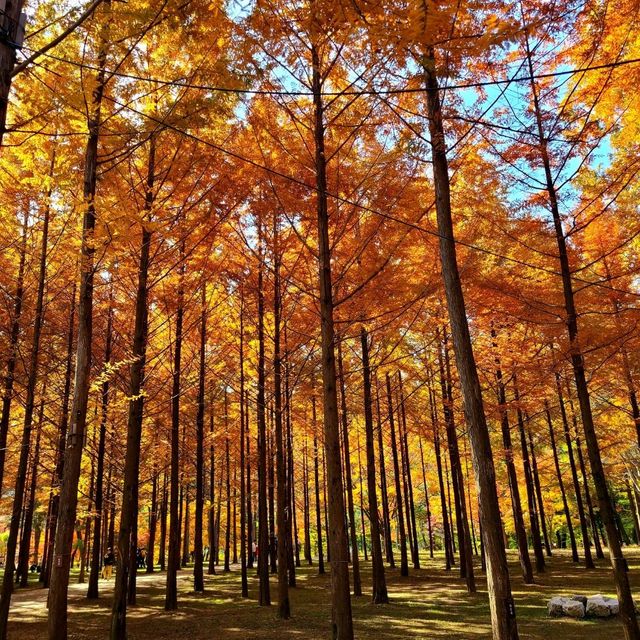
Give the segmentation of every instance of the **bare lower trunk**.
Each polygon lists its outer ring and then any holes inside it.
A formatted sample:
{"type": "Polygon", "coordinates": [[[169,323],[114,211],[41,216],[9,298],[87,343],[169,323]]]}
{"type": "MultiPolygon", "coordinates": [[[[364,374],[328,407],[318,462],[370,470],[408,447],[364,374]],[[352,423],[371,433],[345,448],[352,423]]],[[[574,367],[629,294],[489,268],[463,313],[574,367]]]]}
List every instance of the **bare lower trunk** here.
{"type": "Polygon", "coordinates": [[[371,543],[373,586],[372,600],[374,604],[381,604],[388,603],[388,597],[383,559],[379,525],[375,462],[374,430],[372,410],[371,377],[369,358],[369,347],[366,329],[361,325],[361,343],[363,370],[364,407],[365,419],[366,450],[367,470],[367,489],[371,538],[371,543]]]}

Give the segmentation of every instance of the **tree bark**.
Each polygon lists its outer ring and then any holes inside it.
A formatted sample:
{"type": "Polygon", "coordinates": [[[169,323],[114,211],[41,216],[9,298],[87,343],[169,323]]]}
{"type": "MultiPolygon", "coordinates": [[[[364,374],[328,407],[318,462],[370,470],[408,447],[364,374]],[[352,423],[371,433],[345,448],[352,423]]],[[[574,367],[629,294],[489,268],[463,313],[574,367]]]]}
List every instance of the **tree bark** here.
{"type": "Polygon", "coordinates": [[[516,404],[516,411],[523,462],[529,516],[536,567],[536,572],[541,573],[545,571],[545,562],[537,510],[536,507],[536,498],[533,477],[526,436],[523,413],[520,404],[520,397],[515,372],[513,378],[513,383],[514,397],[516,404]]]}
{"type": "Polygon", "coordinates": [[[170,487],[169,510],[170,511],[167,574],[165,601],[165,610],[169,611],[178,609],[177,578],[177,572],[180,567],[179,477],[180,473],[180,400],[181,388],[184,299],[185,247],[185,241],[181,238],[180,245],[180,252],[179,277],[177,297],[176,323],[172,380],[171,419],[170,487]]]}
{"type": "Polygon", "coordinates": [[[372,408],[371,375],[369,359],[369,345],[367,332],[363,324],[360,331],[363,372],[363,383],[366,447],[367,475],[367,489],[371,538],[372,572],[373,583],[372,600],[373,604],[383,604],[388,603],[388,597],[380,534],[377,495],[375,461],[375,446],[372,408]]]}
{"type": "Polygon", "coordinates": [[[426,57],[424,67],[427,98],[427,105],[432,154],[440,253],[448,310],[457,365],[464,402],[465,415],[471,441],[474,467],[481,507],[480,518],[482,524],[484,548],[487,559],[487,578],[493,636],[495,640],[516,640],[518,636],[515,612],[510,583],[503,539],[492,452],[482,399],[482,393],[474,358],[463,293],[458,269],[451,211],[450,190],[446,146],[433,48],[426,57]]]}
{"type": "Polygon", "coordinates": [[[196,480],[194,558],[194,592],[204,592],[203,547],[203,520],[204,498],[204,429],[205,407],[205,379],[206,375],[205,364],[207,337],[207,304],[206,279],[201,285],[200,349],[199,354],[198,388],[196,426],[196,480]]]}
{"type": "MultiPolygon", "coordinates": [[[[101,543],[102,515],[104,501],[103,497],[104,489],[103,485],[104,465],[108,411],[110,378],[107,374],[101,386],[101,411],[98,444],[96,478],[94,501],[94,542],[92,546],[91,564],[87,594],[87,599],[97,599],[99,595],[99,577],[101,561],[101,543]]],[[[104,370],[107,371],[111,359],[113,315],[113,285],[111,285],[107,323],[104,363],[104,370]]]]}
{"type": "MultiPolygon", "coordinates": [[[[7,440],[10,421],[11,406],[15,379],[15,370],[18,354],[18,346],[20,335],[20,324],[24,295],[24,275],[25,269],[29,215],[29,211],[26,207],[23,220],[19,254],[19,264],[16,281],[16,289],[13,297],[14,301],[13,314],[9,339],[9,356],[7,360],[2,403],[2,411],[0,419],[0,496],[2,493],[7,445],[7,440]]],[[[75,307],[72,302],[72,309],[75,307]]],[[[0,46],[0,50],[5,48],[0,46]]],[[[2,103],[0,99],[0,109],[2,103]]]]}
{"type": "MultiPolygon", "coordinates": [[[[24,504],[31,440],[40,354],[40,344],[42,327],[44,319],[44,300],[47,266],[48,233],[52,187],[49,186],[45,205],[41,243],[36,304],[33,325],[33,334],[28,369],[23,425],[11,516],[9,527],[9,533],[6,545],[6,557],[0,597],[0,639],[5,640],[7,634],[7,623],[12,592],[15,567],[15,557],[19,534],[21,517],[24,504]]],[[[31,516],[27,508],[25,523],[25,535],[28,534],[27,545],[30,538],[31,516]]],[[[53,151],[50,167],[50,175],[53,175],[55,163],[55,150],[53,151]]]]}
{"type": "Polygon", "coordinates": [[[19,25],[23,4],[23,0],[7,0],[0,18],[0,26],[7,35],[0,47],[0,147],[2,146],[3,136],[6,131],[6,122],[13,70],[16,62],[16,52],[19,48],[17,42],[19,38],[19,25]]]}
{"type": "Polygon", "coordinates": [[[264,309],[263,272],[262,223],[257,221],[259,241],[258,294],[258,340],[259,344],[258,369],[257,417],[258,423],[258,519],[259,523],[258,542],[259,602],[260,606],[271,606],[269,579],[268,551],[269,547],[267,489],[267,460],[265,388],[265,349],[264,326],[264,309]]]}
{"type": "Polygon", "coordinates": [[[315,500],[316,504],[316,530],[318,557],[318,570],[319,574],[325,574],[324,563],[324,559],[322,535],[321,512],[319,472],[319,454],[317,432],[316,397],[315,393],[312,396],[312,413],[313,435],[314,459],[315,500]]]}
{"type": "Polygon", "coordinates": [[[400,546],[400,576],[409,576],[407,546],[403,508],[403,498],[401,485],[396,436],[393,405],[390,378],[387,372],[386,377],[387,400],[388,406],[388,417],[390,428],[390,434],[394,472],[396,499],[397,523],[399,532],[400,546]]]}
{"type": "Polygon", "coordinates": [[[351,548],[351,557],[354,587],[354,595],[358,596],[362,595],[362,587],[361,582],[358,549],[353,492],[350,444],[349,439],[349,426],[346,399],[346,386],[342,356],[341,343],[338,341],[338,370],[340,382],[340,387],[342,427],[345,467],[345,479],[347,498],[349,525],[351,548]]]}

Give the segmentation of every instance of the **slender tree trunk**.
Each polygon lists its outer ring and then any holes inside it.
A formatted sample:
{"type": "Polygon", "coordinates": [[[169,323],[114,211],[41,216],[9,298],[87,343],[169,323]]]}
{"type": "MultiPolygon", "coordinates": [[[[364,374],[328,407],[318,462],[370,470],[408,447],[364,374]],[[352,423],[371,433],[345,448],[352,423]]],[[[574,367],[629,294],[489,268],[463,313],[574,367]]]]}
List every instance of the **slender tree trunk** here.
{"type": "Polygon", "coordinates": [[[278,618],[287,619],[291,616],[288,588],[288,565],[286,539],[287,519],[287,499],[286,472],[284,452],[283,418],[282,401],[282,366],[280,337],[281,325],[280,257],[278,239],[278,225],[277,216],[274,216],[274,305],[273,309],[274,325],[274,385],[275,407],[275,438],[276,460],[277,490],[277,534],[278,538],[277,553],[278,589],[278,618]]]}
{"type": "Polygon", "coordinates": [[[249,569],[253,568],[254,564],[253,542],[255,533],[253,525],[252,492],[251,474],[250,435],[249,402],[249,393],[247,390],[246,397],[245,413],[246,431],[246,487],[247,491],[246,498],[246,513],[247,535],[247,552],[248,556],[247,567],[249,569]]]}
{"type": "MultiPolygon", "coordinates": [[[[96,478],[94,505],[94,543],[92,547],[91,565],[87,595],[87,599],[97,599],[99,595],[99,577],[101,561],[101,539],[100,534],[102,527],[102,517],[104,501],[103,496],[104,490],[103,483],[106,440],[110,379],[108,375],[104,380],[101,389],[101,411],[98,444],[96,478]]],[[[108,368],[111,360],[113,313],[113,288],[111,284],[109,306],[107,320],[106,338],[104,362],[104,370],[108,368]]]]}
{"type": "Polygon", "coordinates": [[[596,558],[600,559],[604,559],[604,553],[601,544],[593,505],[589,485],[584,457],[582,451],[580,439],[578,436],[577,426],[574,420],[574,431],[576,435],[575,443],[576,447],[583,485],[585,490],[585,498],[589,515],[589,519],[591,526],[596,554],[596,558]]]}
{"type": "Polygon", "coordinates": [[[338,368],[340,383],[341,409],[343,441],[345,464],[345,479],[347,498],[349,524],[351,548],[351,556],[354,587],[354,595],[358,596],[362,595],[362,589],[360,573],[356,527],[352,477],[351,458],[349,435],[349,426],[346,399],[346,388],[342,356],[341,343],[338,341],[338,368]]]}
{"type": "MultiPolygon", "coordinates": [[[[78,486],[85,435],[91,366],[93,289],[95,242],[94,236],[96,219],[95,200],[97,179],[98,147],[101,122],[101,105],[106,82],[105,69],[109,21],[105,20],[101,29],[96,81],[93,91],[88,127],[89,132],[84,161],[84,181],[83,194],[86,205],[83,218],[80,273],[80,287],[78,311],[78,335],[74,392],[70,426],[65,450],[64,469],[60,493],[60,511],[57,525],[49,597],[48,634],[50,640],[67,640],[67,593],[70,565],[68,561],[76,518],[78,486]]],[[[103,5],[106,14],[110,13],[110,0],[104,0],[103,5]]]]}
{"type": "MultiPolygon", "coordinates": [[[[511,429],[506,401],[506,391],[499,357],[496,352],[495,359],[496,371],[495,375],[498,385],[498,399],[501,423],[502,437],[504,449],[505,463],[507,470],[516,538],[523,577],[525,584],[532,584],[534,581],[531,563],[528,551],[527,538],[524,522],[517,476],[514,459],[514,455],[511,438],[511,429]]],[[[494,350],[497,349],[496,332],[492,327],[491,332],[494,350]]]]}
{"type": "Polygon", "coordinates": [[[388,603],[388,596],[380,535],[378,509],[375,462],[375,445],[372,409],[371,374],[369,359],[369,345],[367,332],[363,324],[360,331],[363,369],[363,384],[366,446],[367,474],[367,488],[371,542],[372,568],[373,587],[372,592],[372,603],[377,604],[383,604],[388,603]]]}
{"type": "Polygon", "coordinates": [[[205,380],[206,374],[205,365],[207,338],[207,302],[206,281],[202,281],[201,289],[200,349],[199,356],[198,388],[196,424],[196,476],[195,521],[194,552],[194,592],[204,592],[203,549],[203,520],[204,498],[204,429],[205,407],[205,380]]]}
{"type": "Polygon", "coordinates": [[[270,573],[277,574],[276,525],[275,500],[276,491],[275,482],[275,409],[273,403],[270,403],[269,412],[269,422],[267,430],[268,481],[268,507],[269,529],[269,548],[268,552],[269,556],[270,573]]]}
{"type": "Polygon", "coordinates": [[[149,516],[149,532],[148,545],[146,559],[146,573],[150,574],[154,573],[155,567],[154,561],[158,514],[158,477],[157,446],[155,446],[152,475],[152,483],[151,504],[149,516]]]}
{"type": "Polygon", "coordinates": [[[308,451],[306,432],[305,434],[303,453],[303,493],[304,525],[304,557],[310,567],[313,563],[311,545],[310,530],[311,526],[309,488],[308,451]]]}
{"type": "Polygon", "coordinates": [[[312,394],[312,413],[313,435],[314,459],[315,500],[316,504],[316,528],[319,574],[325,574],[324,563],[324,559],[322,535],[321,514],[320,489],[319,476],[319,454],[317,434],[316,396],[312,394]]]}
{"type": "Polygon", "coordinates": [[[388,417],[390,428],[390,435],[394,470],[394,474],[396,497],[397,523],[399,532],[401,561],[400,562],[400,576],[409,576],[407,550],[407,546],[403,508],[403,499],[401,485],[396,436],[390,377],[387,372],[386,377],[387,400],[388,406],[388,417]]]}
{"type": "Polygon", "coordinates": [[[58,445],[56,453],[56,467],[54,473],[53,488],[54,490],[51,503],[50,515],[48,525],[47,560],[44,566],[44,577],[42,581],[43,587],[49,587],[53,562],[54,546],[60,502],[60,496],[59,489],[62,483],[65,455],[65,448],[67,433],[69,413],[69,403],[71,388],[71,379],[73,363],[73,356],[76,297],[76,284],[74,283],[72,291],[67,338],[67,349],[63,395],[62,400],[60,423],[58,435],[58,445]]]}
{"type": "Polygon", "coordinates": [[[160,519],[160,531],[159,554],[159,567],[161,572],[166,571],[166,551],[167,529],[168,505],[168,492],[167,488],[168,482],[168,476],[166,468],[163,477],[163,482],[162,497],[160,519]]]}
{"type": "MultiPolygon", "coordinates": [[[[21,438],[11,517],[9,525],[9,533],[6,545],[6,557],[0,597],[0,639],[5,640],[7,635],[7,625],[15,568],[15,558],[19,537],[21,517],[24,505],[31,439],[40,353],[41,332],[44,319],[44,299],[47,269],[48,233],[52,187],[49,186],[44,210],[36,304],[33,325],[33,334],[28,369],[22,436],[21,438]]],[[[24,536],[28,545],[30,537],[32,515],[27,508],[25,516],[24,536]]],[[[55,150],[51,157],[50,175],[53,175],[55,163],[55,150]]],[[[34,463],[34,474],[37,468],[34,463]]]]}
{"type": "MultiPolygon", "coordinates": [[[[128,418],[124,473],[123,495],[116,556],[116,573],[110,635],[110,640],[125,640],[127,636],[126,625],[127,600],[135,602],[135,575],[137,571],[136,558],[139,472],[144,402],[143,388],[148,328],[148,277],[152,234],[144,221],[142,230],[136,299],[136,307],[132,350],[134,359],[130,369],[128,418]]],[[[150,215],[154,199],[155,161],[155,140],[152,136],[149,143],[149,149],[144,210],[146,218],[150,215]]]]}
{"type": "MultiPolygon", "coordinates": [[[[566,240],[560,215],[557,194],[552,171],[552,164],[549,155],[548,143],[544,130],[542,115],[536,82],[532,75],[531,86],[541,159],[544,167],[549,207],[552,215],[558,249],[571,359],[586,444],[600,509],[600,514],[607,533],[609,552],[619,603],[620,613],[626,640],[638,640],[640,633],[628,578],[628,565],[622,553],[622,549],[616,533],[615,519],[607,485],[591,408],[583,354],[580,346],[578,332],[578,319],[574,296],[571,268],[569,262],[566,240]]],[[[532,56],[529,46],[528,38],[525,38],[528,68],[530,74],[533,69],[532,56]]]]}
{"type": "MultiPolygon", "coordinates": [[[[226,528],[225,533],[224,572],[230,572],[230,549],[232,524],[231,519],[231,480],[230,457],[230,440],[228,436],[225,439],[226,471],[226,528]]],[[[228,413],[229,409],[228,404],[228,395],[225,387],[224,396],[224,400],[225,416],[224,420],[225,426],[225,432],[229,434],[229,428],[228,413]]]]}
{"type": "Polygon", "coordinates": [[[265,352],[264,319],[263,262],[262,233],[262,224],[258,219],[259,253],[258,284],[258,340],[259,344],[258,371],[257,413],[258,429],[258,519],[259,523],[258,538],[258,548],[259,602],[260,606],[271,606],[269,578],[268,552],[269,546],[267,488],[267,459],[265,387],[265,352]]]}
{"type": "Polygon", "coordinates": [[[180,253],[179,278],[177,298],[176,323],[172,380],[171,415],[170,494],[169,505],[170,515],[165,610],[169,611],[178,609],[177,578],[177,572],[180,567],[179,479],[180,473],[180,401],[181,387],[184,302],[185,243],[184,238],[180,242],[180,253]]]}
{"type": "Polygon", "coordinates": [[[405,401],[401,371],[398,372],[399,391],[400,397],[401,425],[401,435],[400,433],[401,448],[404,452],[404,471],[407,487],[405,493],[408,500],[408,512],[413,541],[412,556],[414,568],[419,570],[420,566],[418,539],[412,477],[409,453],[405,401]]]}
{"type": "Polygon", "coordinates": [[[362,545],[365,564],[368,561],[368,552],[366,534],[364,499],[363,476],[363,472],[361,456],[361,448],[359,431],[356,431],[357,439],[358,465],[359,484],[360,496],[360,515],[362,538],[362,545]]]}
{"type": "Polygon", "coordinates": [[[514,397],[516,404],[517,419],[522,453],[527,497],[527,501],[536,567],[536,572],[541,573],[545,571],[545,562],[537,510],[536,507],[536,498],[533,477],[526,436],[523,413],[520,404],[520,396],[515,373],[513,374],[513,381],[514,397]]]}
{"type": "Polygon", "coordinates": [[[458,440],[453,410],[453,398],[451,374],[448,350],[448,341],[446,328],[443,328],[443,334],[439,354],[439,361],[443,401],[443,411],[445,418],[449,456],[454,493],[457,531],[460,551],[460,576],[465,579],[469,593],[474,593],[476,590],[471,547],[471,542],[467,517],[463,477],[460,459],[458,440]]]}
{"type": "Polygon", "coordinates": [[[209,553],[207,574],[211,575],[216,575],[215,566],[217,549],[216,551],[214,506],[215,502],[215,463],[214,440],[214,396],[212,386],[210,394],[209,412],[209,501],[210,505],[208,509],[208,531],[209,553]]]}
{"type": "MultiPolygon", "coordinates": [[[[240,328],[239,327],[240,338],[240,355],[239,359],[240,369],[240,529],[240,553],[241,575],[241,593],[242,597],[248,598],[249,594],[248,590],[247,567],[247,513],[245,509],[246,494],[245,473],[245,465],[247,462],[245,452],[245,431],[247,424],[245,424],[246,413],[245,402],[245,396],[249,394],[245,389],[244,362],[244,292],[245,290],[241,289],[240,328]]],[[[248,479],[248,467],[247,469],[247,481],[248,479]]]]}
{"type": "Polygon", "coordinates": [[[464,403],[465,415],[471,441],[474,467],[481,507],[480,518],[482,524],[484,548],[487,558],[487,577],[493,636],[494,640],[516,640],[518,636],[514,604],[512,596],[502,532],[492,453],[482,399],[482,393],[474,358],[463,293],[458,269],[452,219],[447,155],[434,55],[431,48],[426,58],[424,68],[436,198],[436,206],[441,262],[454,349],[464,403]]]}
{"type": "Polygon", "coordinates": [[[386,555],[387,561],[392,569],[395,565],[391,535],[390,513],[388,499],[386,471],[382,426],[380,402],[380,395],[377,380],[376,378],[376,415],[377,419],[376,428],[378,435],[378,447],[380,474],[380,479],[381,497],[383,513],[383,529],[386,555]]]}
{"type": "Polygon", "coordinates": [[[527,431],[532,467],[534,484],[538,508],[538,512],[543,535],[544,543],[547,557],[551,557],[552,553],[548,533],[540,480],[536,454],[531,430],[529,427],[527,431]]]}
{"type": "Polygon", "coordinates": [[[421,459],[425,501],[427,522],[429,541],[429,548],[430,558],[434,558],[434,544],[432,522],[431,515],[429,491],[428,488],[424,455],[422,442],[422,438],[419,438],[419,444],[421,459]]]}
{"type": "MultiPolygon", "coordinates": [[[[11,407],[15,377],[15,370],[18,354],[18,346],[20,335],[20,324],[24,295],[24,278],[29,220],[29,210],[27,206],[24,215],[19,254],[19,264],[16,282],[16,288],[14,296],[14,303],[13,314],[9,339],[9,356],[7,360],[2,403],[2,411],[0,419],[0,496],[2,493],[7,445],[7,440],[10,421],[11,407]]],[[[3,55],[5,47],[0,47],[0,56],[3,55]]],[[[2,102],[0,98],[0,109],[2,109],[2,102]]],[[[1,128],[0,130],[0,144],[1,142],[1,128]]]]}
{"type": "Polygon", "coordinates": [[[574,562],[579,562],[579,558],[574,531],[572,523],[563,480],[559,462],[552,419],[547,401],[545,399],[545,413],[549,429],[550,443],[552,450],[557,479],[560,490],[563,503],[563,509],[567,527],[569,534],[572,553],[572,558],[574,562]]]}
{"type": "Polygon", "coordinates": [[[595,568],[592,557],[589,536],[588,525],[583,504],[581,488],[579,482],[573,451],[573,447],[568,420],[561,388],[559,373],[555,374],[556,385],[565,439],[575,494],[576,504],[578,511],[582,536],[585,559],[585,568],[590,569],[595,568]]]}
{"type": "MultiPolygon", "coordinates": [[[[36,440],[31,464],[29,494],[24,516],[24,523],[21,537],[19,554],[18,573],[21,587],[27,587],[28,583],[30,550],[30,545],[33,519],[35,508],[35,503],[38,474],[38,469],[40,462],[40,451],[41,435],[43,426],[44,410],[47,383],[45,379],[43,386],[36,431],[36,440]]],[[[36,555],[37,557],[38,546],[36,543],[36,555]]]]}
{"type": "Polygon", "coordinates": [[[437,468],[442,519],[443,523],[443,544],[445,552],[445,570],[449,571],[454,563],[453,550],[451,539],[451,531],[449,523],[449,514],[447,506],[446,494],[442,464],[440,437],[440,430],[437,410],[435,404],[435,392],[432,388],[431,379],[431,375],[429,372],[429,393],[434,446],[437,468]]]}

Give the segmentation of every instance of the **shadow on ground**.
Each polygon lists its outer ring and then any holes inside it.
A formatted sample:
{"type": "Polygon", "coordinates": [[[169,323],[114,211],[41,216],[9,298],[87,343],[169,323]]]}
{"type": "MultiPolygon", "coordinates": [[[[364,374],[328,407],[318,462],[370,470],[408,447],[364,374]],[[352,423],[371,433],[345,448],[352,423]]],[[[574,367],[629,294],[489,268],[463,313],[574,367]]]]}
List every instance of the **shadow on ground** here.
{"type": "MultiPolygon", "coordinates": [[[[206,576],[206,593],[196,595],[192,590],[191,568],[183,569],[179,575],[179,610],[171,613],[164,612],[164,574],[138,574],[138,605],[128,610],[129,640],[209,640],[213,638],[274,640],[287,639],[313,640],[328,637],[330,614],[330,581],[328,576],[318,576],[316,567],[302,567],[297,572],[298,587],[290,590],[292,617],[289,621],[277,620],[275,607],[258,607],[257,602],[258,583],[254,571],[250,571],[249,583],[250,599],[240,599],[240,572],[236,565],[231,573],[206,576]]],[[[423,557],[423,568],[402,579],[396,570],[386,569],[391,603],[384,606],[371,605],[368,592],[371,579],[370,565],[363,565],[363,597],[353,598],[355,634],[358,640],[417,638],[468,640],[490,637],[489,612],[485,583],[478,570],[479,593],[469,596],[456,571],[444,572],[442,556],[431,560],[423,557]]],[[[521,639],[531,640],[577,640],[587,637],[591,640],[611,640],[623,636],[619,620],[578,621],[565,618],[551,619],[546,614],[546,602],[555,595],[596,594],[615,595],[610,571],[603,560],[595,571],[587,571],[572,562],[565,552],[555,552],[548,564],[547,572],[537,576],[535,585],[525,586],[521,580],[516,555],[510,554],[510,567],[521,639]]],[[[108,637],[112,584],[101,581],[101,599],[95,603],[85,600],[86,585],[72,584],[70,588],[69,623],[69,640],[94,640],[108,637]]],[[[46,591],[34,585],[14,593],[10,617],[9,640],[40,640],[46,637],[46,591]]],[[[640,592],[640,550],[627,550],[633,586],[640,592]]],[[[277,600],[277,586],[272,575],[271,592],[273,602],[277,600]]]]}

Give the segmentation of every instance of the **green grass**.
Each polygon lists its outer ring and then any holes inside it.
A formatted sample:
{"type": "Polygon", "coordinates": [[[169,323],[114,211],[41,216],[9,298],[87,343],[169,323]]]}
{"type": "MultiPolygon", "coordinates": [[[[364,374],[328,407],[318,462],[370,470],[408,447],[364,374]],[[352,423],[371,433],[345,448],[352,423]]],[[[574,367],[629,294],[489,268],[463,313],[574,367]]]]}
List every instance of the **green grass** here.
{"type": "MultiPolygon", "coordinates": [[[[239,569],[235,567],[232,573],[206,577],[206,594],[193,594],[191,568],[182,570],[179,575],[179,611],[164,613],[164,574],[139,575],[138,604],[128,610],[129,640],[209,640],[213,638],[277,640],[284,639],[314,639],[327,637],[330,617],[330,582],[328,576],[317,576],[317,567],[303,567],[297,571],[298,587],[290,590],[292,617],[289,621],[277,620],[275,607],[258,607],[257,602],[257,579],[253,570],[249,573],[250,599],[240,599],[239,569]]],[[[456,570],[445,572],[441,555],[432,561],[423,557],[424,567],[407,578],[400,578],[397,570],[386,569],[391,604],[378,607],[370,603],[369,588],[371,576],[369,565],[363,567],[364,596],[352,599],[356,638],[360,640],[411,638],[444,638],[466,640],[490,637],[489,612],[484,580],[478,571],[479,593],[469,596],[456,570]]],[[[601,560],[596,571],[587,571],[573,564],[566,552],[555,552],[545,574],[537,576],[535,585],[525,586],[521,580],[516,556],[512,552],[509,559],[521,639],[610,640],[623,636],[618,619],[578,621],[566,618],[551,619],[547,616],[546,603],[553,595],[596,594],[615,595],[607,563],[601,560]]],[[[97,603],[85,600],[86,585],[71,584],[69,618],[69,638],[75,640],[107,638],[111,603],[111,589],[101,580],[102,597],[97,603]]],[[[9,640],[34,640],[46,637],[46,592],[34,585],[16,592],[12,603],[9,640]]],[[[633,586],[639,591],[640,550],[627,550],[633,586]]],[[[276,600],[276,584],[273,578],[271,585],[272,600],[276,600]]]]}

